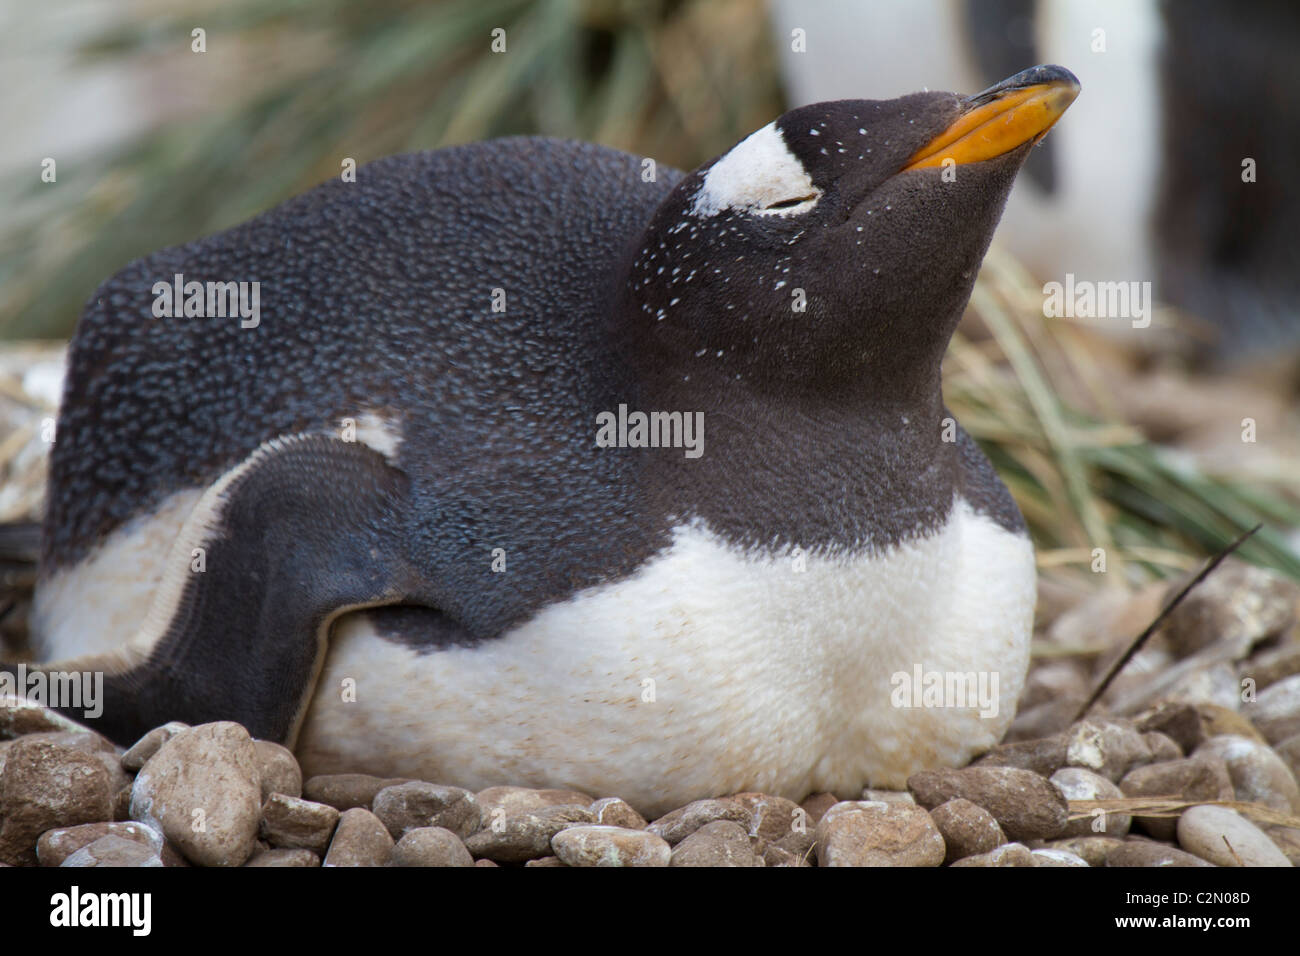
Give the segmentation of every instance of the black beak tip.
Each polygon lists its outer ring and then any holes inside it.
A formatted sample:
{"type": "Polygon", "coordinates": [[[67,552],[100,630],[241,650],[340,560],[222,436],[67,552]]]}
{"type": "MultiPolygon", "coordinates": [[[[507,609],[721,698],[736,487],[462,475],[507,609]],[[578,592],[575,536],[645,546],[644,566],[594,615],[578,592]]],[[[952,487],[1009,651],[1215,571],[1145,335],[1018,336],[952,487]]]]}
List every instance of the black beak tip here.
{"type": "Polygon", "coordinates": [[[1068,86],[1078,90],[1081,85],[1077,77],[1069,70],[1058,65],[1047,64],[1035,66],[1020,72],[966,99],[966,104],[972,107],[981,105],[1007,93],[1035,86],[1045,85],[1068,86]]]}

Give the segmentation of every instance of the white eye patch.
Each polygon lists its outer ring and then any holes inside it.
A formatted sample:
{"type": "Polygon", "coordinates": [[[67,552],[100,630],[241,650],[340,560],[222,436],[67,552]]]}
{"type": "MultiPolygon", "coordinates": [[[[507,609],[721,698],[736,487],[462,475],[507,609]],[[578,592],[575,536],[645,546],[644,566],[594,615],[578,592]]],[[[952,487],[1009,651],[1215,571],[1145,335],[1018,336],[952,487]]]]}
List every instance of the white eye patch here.
{"type": "Polygon", "coordinates": [[[821,194],[798,159],[791,153],[774,122],[753,133],[716,162],[706,174],[690,208],[693,215],[712,216],[726,209],[751,212],[756,214],[785,216],[805,213],[815,205],[821,194]]]}

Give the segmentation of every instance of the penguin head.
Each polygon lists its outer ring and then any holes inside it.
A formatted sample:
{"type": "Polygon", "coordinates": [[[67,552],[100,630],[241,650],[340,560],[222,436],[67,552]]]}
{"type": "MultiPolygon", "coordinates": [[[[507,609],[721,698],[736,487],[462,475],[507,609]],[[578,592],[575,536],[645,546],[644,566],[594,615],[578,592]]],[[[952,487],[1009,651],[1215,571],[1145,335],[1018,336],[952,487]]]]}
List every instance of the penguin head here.
{"type": "Polygon", "coordinates": [[[656,210],[627,276],[625,316],[657,351],[670,351],[674,368],[708,369],[728,379],[834,390],[864,382],[888,382],[891,387],[934,388],[943,352],[961,314],[1016,173],[1032,148],[1079,92],[1076,78],[1060,67],[1035,67],[972,97],[928,91],[886,101],[850,100],[814,104],[790,111],[682,179],[656,210]]]}

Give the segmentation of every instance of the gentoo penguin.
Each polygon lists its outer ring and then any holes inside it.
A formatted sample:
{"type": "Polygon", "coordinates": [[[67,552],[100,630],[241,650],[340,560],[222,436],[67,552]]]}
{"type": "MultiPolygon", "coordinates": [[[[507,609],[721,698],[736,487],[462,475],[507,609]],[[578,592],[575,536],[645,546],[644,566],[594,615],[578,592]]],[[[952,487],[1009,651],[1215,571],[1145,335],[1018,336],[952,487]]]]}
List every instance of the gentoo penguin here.
{"type": "Polygon", "coordinates": [[[306,773],[361,771],[479,787],[507,783],[620,795],[651,815],[704,796],[752,789],[795,797],[820,789],[856,796],[864,785],[899,787],[916,769],[962,762],[998,741],[1011,719],[1025,673],[1036,591],[1033,548],[1009,491],[942,403],[939,366],[1018,168],[1079,91],[1072,73],[1053,65],[1024,71],[970,99],[933,91],[885,101],[849,100],[796,108],[686,175],[604,147],[536,138],[510,139],[377,161],[231,230],[136,261],[98,288],[73,339],[52,462],[34,626],[41,659],[106,673],[100,730],[122,743],[165,721],[239,720],[256,736],[295,745],[306,773]],[[210,283],[256,283],[256,322],[206,301],[210,283]]]}

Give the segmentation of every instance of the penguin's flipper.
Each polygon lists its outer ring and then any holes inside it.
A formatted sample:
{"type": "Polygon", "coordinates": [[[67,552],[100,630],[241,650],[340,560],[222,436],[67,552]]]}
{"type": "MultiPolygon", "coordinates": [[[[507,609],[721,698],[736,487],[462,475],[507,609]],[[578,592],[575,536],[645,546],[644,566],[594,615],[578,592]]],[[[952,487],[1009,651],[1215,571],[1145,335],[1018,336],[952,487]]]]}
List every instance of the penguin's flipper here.
{"type": "Polygon", "coordinates": [[[243,723],[254,737],[292,744],[321,667],[331,622],[344,611],[408,600],[418,604],[417,577],[402,545],[409,478],[370,447],[320,435],[300,435],[270,440],[206,490],[179,535],[144,626],[123,652],[65,665],[80,670],[95,662],[105,671],[103,715],[88,723],[111,738],[128,744],[148,730],[172,719],[191,724],[228,719],[243,723]]]}

